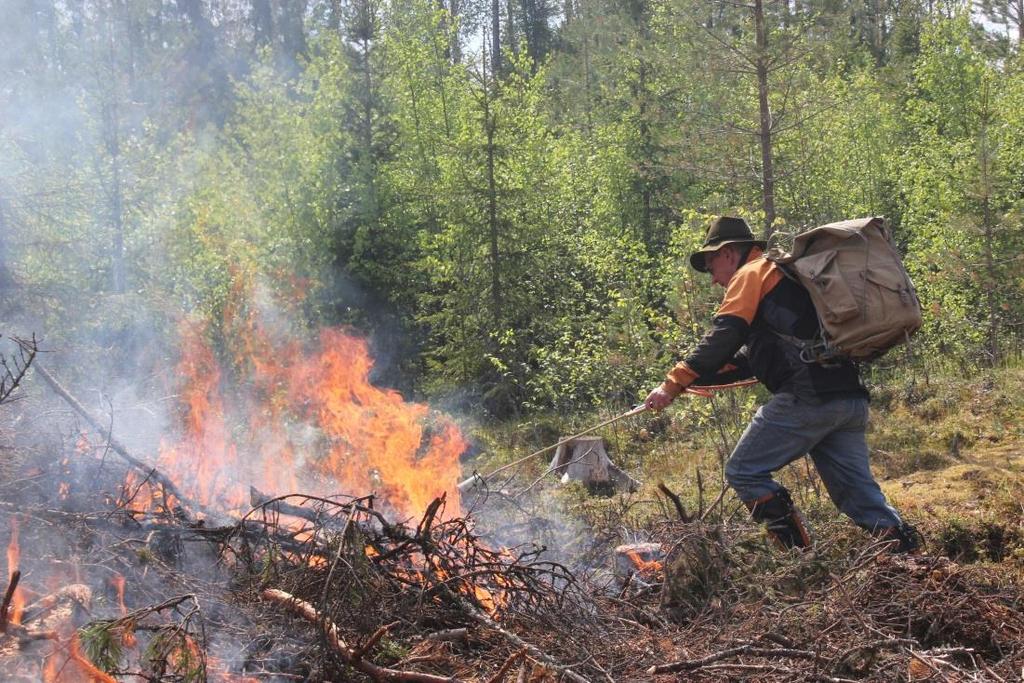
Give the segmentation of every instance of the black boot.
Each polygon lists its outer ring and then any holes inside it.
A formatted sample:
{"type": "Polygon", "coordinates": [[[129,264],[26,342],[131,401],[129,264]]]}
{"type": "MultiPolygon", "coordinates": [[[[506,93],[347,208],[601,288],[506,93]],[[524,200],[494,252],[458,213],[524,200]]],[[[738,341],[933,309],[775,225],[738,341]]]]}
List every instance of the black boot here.
{"type": "Polygon", "coordinates": [[[920,550],[922,543],[922,537],[915,527],[904,522],[897,526],[880,528],[874,531],[872,535],[880,541],[886,542],[886,550],[892,553],[910,554],[920,550]]]}
{"type": "Polygon", "coordinates": [[[788,490],[783,488],[776,492],[753,501],[745,502],[754,520],[765,523],[767,532],[774,541],[784,548],[809,548],[812,542],[801,515],[794,505],[788,490]]]}

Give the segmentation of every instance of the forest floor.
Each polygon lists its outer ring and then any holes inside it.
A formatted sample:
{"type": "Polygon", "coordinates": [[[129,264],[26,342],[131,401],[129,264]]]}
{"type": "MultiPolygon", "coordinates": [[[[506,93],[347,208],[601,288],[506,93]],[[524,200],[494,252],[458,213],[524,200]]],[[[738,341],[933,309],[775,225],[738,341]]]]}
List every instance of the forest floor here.
{"type": "MultiPolygon", "coordinates": [[[[646,606],[667,616],[675,625],[658,633],[657,645],[645,644],[651,662],[676,660],[676,669],[661,663],[655,672],[699,680],[1020,680],[1024,654],[1022,623],[1001,620],[1004,609],[1020,614],[1024,595],[1024,368],[1011,367],[968,378],[935,376],[888,380],[872,386],[872,414],[868,436],[874,470],[889,500],[924,536],[922,552],[914,557],[889,559],[876,553],[873,540],[837,512],[807,459],[786,467],[779,475],[803,510],[816,539],[815,553],[793,556],[771,547],[729,490],[719,497],[722,463],[753,408],[766,397],[749,389],[708,399],[687,397],[661,415],[647,415],[606,433],[611,458],[644,483],[640,492],[603,498],[591,496],[579,487],[565,486],[550,499],[538,494],[535,515],[554,517],[552,505],[574,523],[574,540],[561,548],[571,556],[581,528],[605,540],[660,542],[669,556],[659,576],[661,599],[646,606]],[[763,657],[722,656],[738,648],[764,649],[769,641],[777,648],[827,653],[810,668],[807,662],[782,662],[783,652],[766,649],[763,657]],[[660,482],[676,493],[690,515],[705,515],[706,522],[680,523],[667,499],[657,491],[660,482]],[[686,595],[683,612],[672,602],[674,593],[686,595]],[[855,651],[872,661],[851,662],[855,651]]],[[[506,453],[480,467],[481,472],[579,427],[554,420],[517,425],[490,433],[489,453],[506,453]]],[[[547,461],[535,464],[524,482],[542,474],[547,461]]],[[[627,665],[619,680],[644,678],[627,665]]],[[[559,547],[557,536],[546,543],[559,547]]]]}

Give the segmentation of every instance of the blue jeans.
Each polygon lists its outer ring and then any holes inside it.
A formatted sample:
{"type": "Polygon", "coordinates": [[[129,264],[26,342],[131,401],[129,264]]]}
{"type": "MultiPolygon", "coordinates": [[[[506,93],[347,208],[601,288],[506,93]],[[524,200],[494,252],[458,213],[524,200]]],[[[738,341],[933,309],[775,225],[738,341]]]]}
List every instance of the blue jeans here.
{"type": "Polygon", "coordinates": [[[865,437],[869,403],[863,398],[837,398],[818,405],[801,402],[792,395],[780,393],[759,409],[739,440],[726,465],[726,478],[743,502],[753,501],[778,492],[783,487],[771,478],[772,473],[806,454],[810,454],[832,500],[839,509],[856,523],[869,531],[902,525],[902,521],[897,513],[887,502],[869,468],[869,452],[865,437]]]}

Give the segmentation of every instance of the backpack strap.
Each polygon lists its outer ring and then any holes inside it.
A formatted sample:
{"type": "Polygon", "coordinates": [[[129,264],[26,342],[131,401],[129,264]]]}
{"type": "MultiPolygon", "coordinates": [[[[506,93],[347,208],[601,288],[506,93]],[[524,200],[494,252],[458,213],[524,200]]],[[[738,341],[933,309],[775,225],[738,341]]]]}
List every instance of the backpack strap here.
{"type": "MultiPolygon", "coordinates": [[[[813,339],[808,340],[785,334],[774,329],[770,329],[775,335],[800,349],[799,357],[801,361],[807,364],[816,363],[825,367],[837,367],[846,356],[833,346],[824,335],[824,325],[815,308],[819,332],[813,339]]],[[[779,263],[779,259],[785,256],[785,254],[772,254],[766,256],[784,276],[802,288],[805,288],[800,281],[790,270],[788,265],[779,263]]]]}

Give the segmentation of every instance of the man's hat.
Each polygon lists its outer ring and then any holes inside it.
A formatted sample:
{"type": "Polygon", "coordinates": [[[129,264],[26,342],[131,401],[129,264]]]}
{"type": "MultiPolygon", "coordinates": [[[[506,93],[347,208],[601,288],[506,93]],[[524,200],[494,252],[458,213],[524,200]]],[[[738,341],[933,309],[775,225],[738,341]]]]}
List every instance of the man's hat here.
{"type": "Polygon", "coordinates": [[[705,260],[706,254],[715,252],[723,246],[730,244],[749,243],[764,249],[766,245],[765,241],[755,239],[747,223],[742,218],[723,216],[714,220],[708,229],[704,243],[701,249],[690,255],[690,262],[693,268],[700,272],[708,272],[705,260]]]}

